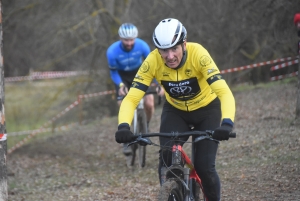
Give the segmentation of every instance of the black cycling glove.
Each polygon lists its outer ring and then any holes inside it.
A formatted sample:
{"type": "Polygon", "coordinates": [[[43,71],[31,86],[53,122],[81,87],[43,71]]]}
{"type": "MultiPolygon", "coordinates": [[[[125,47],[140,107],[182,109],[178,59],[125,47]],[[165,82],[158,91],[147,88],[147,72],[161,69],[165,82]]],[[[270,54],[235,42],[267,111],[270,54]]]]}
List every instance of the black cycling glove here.
{"type": "Polygon", "coordinates": [[[121,143],[126,143],[134,141],[135,138],[133,134],[130,130],[130,128],[128,124],[127,123],[123,123],[118,126],[118,130],[115,134],[115,138],[116,142],[121,143]]]}
{"type": "Polygon", "coordinates": [[[221,126],[215,129],[213,134],[212,137],[217,140],[221,141],[223,140],[227,140],[229,139],[229,135],[232,130],[232,126],[228,124],[222,124],[221,126]]]}

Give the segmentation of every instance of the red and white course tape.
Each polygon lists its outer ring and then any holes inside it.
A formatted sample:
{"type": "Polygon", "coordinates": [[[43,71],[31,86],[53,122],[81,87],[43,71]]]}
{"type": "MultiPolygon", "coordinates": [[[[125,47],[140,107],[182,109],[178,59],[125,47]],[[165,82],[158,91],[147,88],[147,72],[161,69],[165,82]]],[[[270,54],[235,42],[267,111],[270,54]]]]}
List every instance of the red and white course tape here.
{"type": "Polygon", "coordinates": [[[89,73],[86,71],[49,71],[47,72],[34,72],[30,74],[32,75],[26,76],[10,77],[4,78],[5,82],[26,81],[34,80],[45,79],[59,78],[68,77],[81,75],[85,75],[89,73]]]}
{"type": "Polygon", "coordinates": [[[239,71],[253,68],[257,67],[266,66],[264,65],[274,64],[280,62],[284,62],[290,60],[291,60],[297,57],[297,56],[295,57],[289,57],[278,59],[268,61],[264,62],[262,62],[254,64],[243,66],[229,69],[223,70],[221,70],[221,74],[229,73],[231,72],[235,72],[239,71]]]}
{"type": "MultiPolygon", "coordinates": [[[[10,132],[6,135],[9,137],[14,136],[26,135],[30,134],[34,132],[44,133],[47,132],[51,132],[53,129],[51,128],[41,128],[43,129],[30,130],[26,131],[14,132],[10,132]]],[[[55,128],[54,128],[54,132],[67,130],[76,124],[79,124],[77,123],[72,123],[67,125],[66,125],[55,128]]]]}
{"type": "Polygon", "coordinates": [[[110,94],[114,94],[115,92],[115,90],[111,90],[109,91],[100,92],[96,93],[88,94],[80,95],[78,96],[80,99],[94,97],[104,95],[110,94]]]}
{"type": "Polygon", "coordinates": [[[7,134],[0,134],[0,141],[4,141],[7,140],[7,134]]]}
{"type": "Polygon", "coordinates": [[[272,71],[287,67],[288,66],[290,66],[298,63],[298,58],[297,60],[286,62],[278,65],[272,66],[270,70],[272,71]]]}
{"type": "Polygon", "coordinates": [[[293,77],[297,76],[298,75],[298,71],[294,72],[289,74],[276,76],[270,78],[271,81],[279,80],[284,78],[293,77]]]}

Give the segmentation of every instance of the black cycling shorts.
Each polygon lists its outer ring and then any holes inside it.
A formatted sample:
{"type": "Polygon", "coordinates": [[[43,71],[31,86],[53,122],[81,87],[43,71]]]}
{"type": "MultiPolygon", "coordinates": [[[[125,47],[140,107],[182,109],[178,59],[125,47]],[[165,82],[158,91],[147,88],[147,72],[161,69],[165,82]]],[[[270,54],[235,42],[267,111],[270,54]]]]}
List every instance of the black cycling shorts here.
{"type": "MultiPolygon", "coordinates": [[[[137,70],[129,71],[118,71],[119,74],[122,80],[122,81],[124,84],[128,89],[130,88],[133,81],[136,75],[139,68],[135,69],[137,70]]],[[[116,94],[117,100],[121,100],[125,97],[123,96],[119,96],[118,92],[120,87],[117,85],[115,85],[116,94]]],[[[146,92],[146,93],[151,91],[149,87],[147,91],[146,92]]]]}
{"type": "MultiPolygon", "coordinates": [[[[120,75],[121,79],[125,86],[129,89],[134,78],[138,70],[138,67],[136,70],[130,71],[118,71],[119,75],[120,75]]],[[[116,94],[117,100],[121,100],[125,97],[122,96],[119,96],[118,92],[120,87],[117,85],[115,85],[116,94]]]]}
{"type": "Polygon", "coordinates": [[[203,131],[208,130],[212,130],[220,126],[221,118],[221,113],[220,100],[216,97],[211,103],[204,107],[193,111],[183,111],[176,108],[166,101],[163,107],[163,110],[161,115],[161,119],[160,132],[170,132],[175,131],[173,132],[179,131],[177,132],[189,131],[189,125],[193,125],[195,130],[203,131]]]}
{"type": "MultiPolygon", "coordinates": [[[[195,130],[203,131],[208,130],[213,130],[220,126],[221,118],[221,112],[220,101],[217,97],[216,99],[206,106],[198,109],[194,111],[183,111],[176,108],[167,102],[165,102],[162,113],[161,117],[161,121],[160,132],[180,132],[189,131],[192,124],[195,130]]],[[[195,169],[197,173],[200,177],[202,181],[204,189],[209,200],[220,200],[220,182],[219,177],[215,169],[215,163],[218,146],[217,142],[209,140],[203,140],[194,144],[195,151],[194,153],[195,157],[194,160],[195,169]]],[[[161,179],[161,173],[160,171],[162,166],[169,166],[171,162],[172,155],[170,151],[166,151],[165,149],[160,149],[160,157],[158,171],[161,179]]],[[[174,142],[167,138],[159,137],[160,145],[164,147],[172,147],[174,142]]],[[[182,144],[188,140],[188,137],[182,139],[182,144]]]]}

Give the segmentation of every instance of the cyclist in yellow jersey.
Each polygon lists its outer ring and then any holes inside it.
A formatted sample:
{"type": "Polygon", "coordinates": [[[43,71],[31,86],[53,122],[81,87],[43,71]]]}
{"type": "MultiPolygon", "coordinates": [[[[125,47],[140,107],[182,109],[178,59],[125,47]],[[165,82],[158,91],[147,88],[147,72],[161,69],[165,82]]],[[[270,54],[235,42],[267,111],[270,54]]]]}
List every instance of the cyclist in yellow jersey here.
{"type": "MultiPolygon", "coordinates": [[[[161,21],[154,30],[153,37],[153,41],[156,47],[146,58],[135,77],[128,94],[121,104],[119,115],[119,123],[118,130],[115,135],[115,138],[118,143],[124,143],[133,141],[133,135],[130,130],[129,126],[133,118],[134,111],[139,101],[144,95],[153,78],[155,78],[165,90],[166,102],[164,103],[161,120],[160,132],[182,132],[190,130],[192,124],[195,130],[214,130],[213,138],[220,140],[228,140],[229,134],[232,130],[234,124],[235,108],[235,100],[232,93],[224,79],[222,77],[218,68],[209,54],[206,49],[197,43],[187,42],[187,31],[180,21],[172,18],[168,18],[161,21]]],[[[204,140],[195,144],[195,168],[203,183],[204,190],[210,201],[220,200],[220,182],[219,177],[215,169],[215,162],[218,145],[217,141],[204,140]]],[[[160,152],[158,172],[160,176],[160,170],[162,166],[170,165],[171,161],[170,153],[160,152]]],[[[164,146],[172,146],[172,142],[169,139],[160,137],[160,144],[164,146]]],[[[183,142],[187,140],[182,138],[183,142]]]]}

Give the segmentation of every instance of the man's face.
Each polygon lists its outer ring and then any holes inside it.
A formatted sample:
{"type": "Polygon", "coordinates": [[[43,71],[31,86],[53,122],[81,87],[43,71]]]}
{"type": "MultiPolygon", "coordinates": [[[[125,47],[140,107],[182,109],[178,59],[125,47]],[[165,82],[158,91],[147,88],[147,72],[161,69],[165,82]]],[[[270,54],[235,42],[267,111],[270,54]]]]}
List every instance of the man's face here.
{"type": "Polygon", "coordinates": [[[182,49],[182,44],[177,45],[173,47],[166,49],[158,49],[158,50],[164,61],[167,66],[171,68],[175,68],[178,67],[183,57],[183,50],[186,50],[186,42],[184,42],[183,45],[183,49],[182,49]]]}
{"type": "Polygon", "coordinates": [[[124,48],[125,48],[126,51],[130,51],[132,49],[135,42],[135,39],[127,39],[121,38],[122,43],[124,48]]]}

